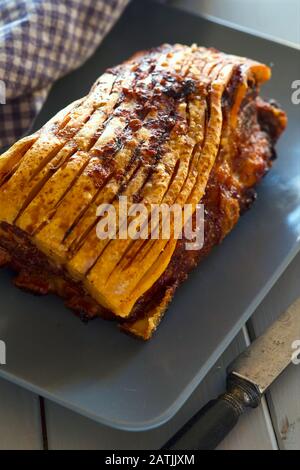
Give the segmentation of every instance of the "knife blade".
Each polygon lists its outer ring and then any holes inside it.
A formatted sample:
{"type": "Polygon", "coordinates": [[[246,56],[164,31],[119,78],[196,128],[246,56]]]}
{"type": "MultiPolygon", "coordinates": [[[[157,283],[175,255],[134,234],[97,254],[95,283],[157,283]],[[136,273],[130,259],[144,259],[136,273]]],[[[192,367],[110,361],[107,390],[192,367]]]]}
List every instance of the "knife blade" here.
{"type": "Polygon", "coordinates": [[[211,401],[201,410],[179,431],[161,449],[208,450],[215,449],[237,423],[240,416],[250,408],[256,408],[260,403],[262,397],[271,385],[292,362],[299,365],[300,351],[300,297],[269,327],[263,335],[259,337],[236,359],[232,362],[228,369],[227,382],[227,391],[216,399],[211,401]],[[298,345],[298,354],[296,349],[298,345]]]}
{"type": "Polygon", "coordinates": [[[230,373],[255,385],[262,396],[270,386],[292,361],[293,357],[293,343],[300,340],[300,297],[295,303],[291,305],[287,311],[279,317],[267,331],[260,337],[253,342],[251,346],[244,351],[229,367],[230,373]]]}

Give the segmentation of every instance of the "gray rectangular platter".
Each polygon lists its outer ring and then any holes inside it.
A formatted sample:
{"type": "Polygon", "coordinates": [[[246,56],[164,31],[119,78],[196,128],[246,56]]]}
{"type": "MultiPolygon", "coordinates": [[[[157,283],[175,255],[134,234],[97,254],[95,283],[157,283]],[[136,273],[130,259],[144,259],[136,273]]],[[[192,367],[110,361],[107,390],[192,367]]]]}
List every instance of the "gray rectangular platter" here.
{"type": "Polygon", "coordinates": [[[166,317],[154,338],[149,343],[142,343],[119,333],[114,324],[100,320],[84,325],[64,307],[60,299],[53,297],[37,298],[17,290],[10,283],[12,273],[2,269],[0,275],[1,310],[0,315],[0,338],[7,343],[7,366],[0,366],[0,375],[39,394],[109,426],[129,430],[144,430],[158,426],[173,416],[187,399],[261,301],[300,248],[300,107],[291,103],[291,83],[300,76],[299,51],[225,27],[195,16],[148,1],[137,0],[130,5],[125,14],[94,55],[83,67],[59,81],[54,87],[36,123],[38,127],[69,102],[85,94],[94,81],[107,67],[118,63],[137,50],[158,45],[164,42],[198,43],[260,60],[273,66],[273,80],[264,88],[264,94],[279,101],[289,114],[289,127],[278,147],[279,159],[259,189],[259,198],[251,211],[244,216],[235,230],[192,274],[189,279],[178,291],[166,317]]]}

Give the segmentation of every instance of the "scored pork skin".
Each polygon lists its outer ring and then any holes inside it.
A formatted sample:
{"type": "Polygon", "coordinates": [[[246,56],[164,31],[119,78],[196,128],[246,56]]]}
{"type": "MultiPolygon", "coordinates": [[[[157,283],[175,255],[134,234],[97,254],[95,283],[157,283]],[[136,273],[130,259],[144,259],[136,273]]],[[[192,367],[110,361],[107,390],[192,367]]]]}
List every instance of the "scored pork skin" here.
{"type": "Polygon", "coordinates": [[[150,337],[159,322],[177,287],[187,274],[214,245],[220,242],[236,223],[240,214],[253,201],[253,189],[271,165],[274,153],[273,146],[286,124],[286,116],[277,106],[264,102],[258,97],[260,85],[271,77],[269,68],[254,61],[195,46],[164,45],[158,48],[137,54],[127,62],[109,70],[99,78],[88,95],[62,111],[37,133],[20,141],[0,158],[0,219],[2,239],[0,245],[19,273],[17,285],[41,293],[54,290],[67,299],[67,304],[91,317],[101,315],[118,318],[125,330],[144,338],[150,337]],[[183,240],[98,240],[96,231],[97,219],[96,212],[100,204],[111,203],[117,206],[119,195],[126,195],[129,202],[181,204],[205,203],[205,243],[202,250],[188,253],[183,250],[183,240]],[[21,250],[37,252],[33,262],[27,264],[21,250]],[[44,282],[34,290],[34,285],[41,276],[44,282]],[[18,252],[23,262],[17,260],[14,251],[18,252]]]}

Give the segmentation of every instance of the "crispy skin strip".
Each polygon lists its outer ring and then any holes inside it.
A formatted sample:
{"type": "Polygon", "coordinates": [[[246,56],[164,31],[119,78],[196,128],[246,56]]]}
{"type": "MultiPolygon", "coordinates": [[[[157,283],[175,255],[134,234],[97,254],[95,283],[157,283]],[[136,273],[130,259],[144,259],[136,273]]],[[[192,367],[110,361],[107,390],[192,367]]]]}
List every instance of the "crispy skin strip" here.
{"type": "Polygon", "coordinates": [[[65,108],[57,113],[54,117],[43,126],[41,130],[30,136],[26,136],[17,142],[1,156],[0,163],[0,187],[5,182],[7,182],[14,173],[18,167],[18,166],[27,152],[38,139],[41,134],[46,133],[52,130],[53,132],[58,131],[66,125],[69,119],[69,112],[81,103],[82,99],[81,99],[71,103],[65,108]]]}
{"type": "Polygon", "coordinates": [[[19,162],[30,148],[36,141],[38,138],[38,134],[26,137],[15,144],[1,156],[0,163],[0,186],[6,178],[11,175],[14,169],[19,162]]]}

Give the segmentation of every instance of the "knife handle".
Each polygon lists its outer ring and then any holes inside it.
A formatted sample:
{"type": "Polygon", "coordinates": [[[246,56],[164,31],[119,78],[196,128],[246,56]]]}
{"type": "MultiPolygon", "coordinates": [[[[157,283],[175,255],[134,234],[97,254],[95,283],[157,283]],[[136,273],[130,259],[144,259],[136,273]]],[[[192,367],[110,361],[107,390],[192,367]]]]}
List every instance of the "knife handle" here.
{"type": "Polygon", "coordinates": [[[211,401],[203,408],[180,430],[163,447],[163,449],[174,450],[214,450],[236,425],[241,415],[245,412],[247,408],[254,408],[258,406],[261,400],[260,393],[254,385],[233,375],[229,375],[227,385],[227,392],[216,399],[211,401]]]}

